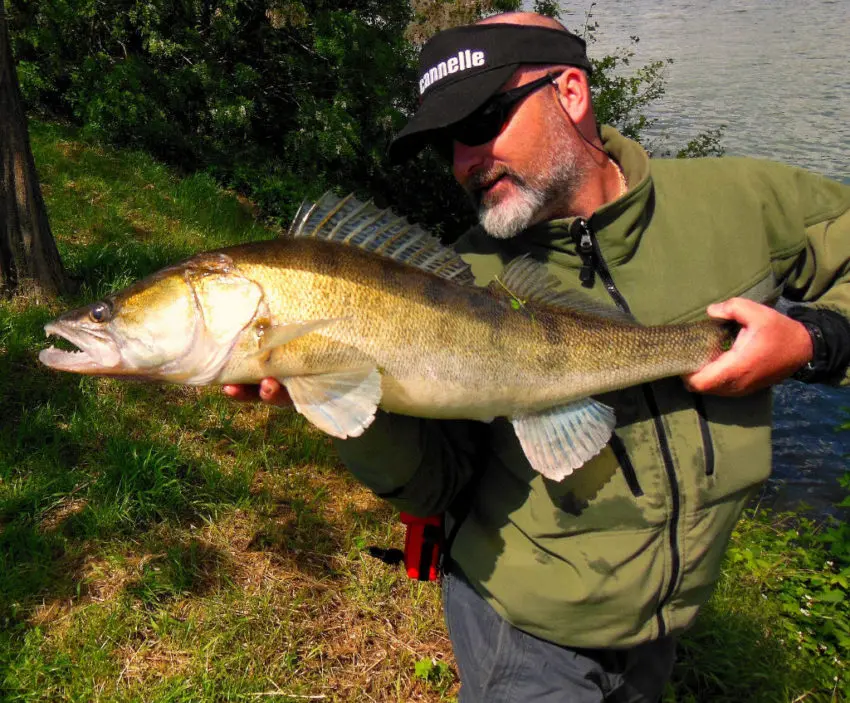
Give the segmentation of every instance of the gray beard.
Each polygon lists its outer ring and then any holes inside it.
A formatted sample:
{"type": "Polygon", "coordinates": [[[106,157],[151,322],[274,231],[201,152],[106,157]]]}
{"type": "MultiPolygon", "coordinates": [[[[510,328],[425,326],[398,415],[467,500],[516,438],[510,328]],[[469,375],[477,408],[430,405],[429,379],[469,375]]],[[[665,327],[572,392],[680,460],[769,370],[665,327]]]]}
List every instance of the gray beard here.
{"type": "Polygon", "coordinates": [[[498,239],[509,239],[536,223],[542,221],[561,205],[571,202],[583,178],[583,170],[579,165],[576,152],[567,146],[570,141],[562,134],[558,134],[553,141],[562,148],[549,150],[531,166],[534,176],[525,177],[504,165],[489,171],[475,174],[468,185],[481,226],[491,236],[498,239]],[[486,203],[481,194],[481,187],[500,177],[510,179],[515,187],[509,197],[491,204],[486,203]]]}
{"type": "Polygon", "coordinates": [[[510,239],[533,224],[545,204],[545,195],[538,189],[531,186],[515,177],[507,176],[514,182],[516,192],[505,202],[500,202],[489,206],[481,202],[478,208],[478,215],[479,221],[484,230],[491,236],[498,239],[510,239]]]}

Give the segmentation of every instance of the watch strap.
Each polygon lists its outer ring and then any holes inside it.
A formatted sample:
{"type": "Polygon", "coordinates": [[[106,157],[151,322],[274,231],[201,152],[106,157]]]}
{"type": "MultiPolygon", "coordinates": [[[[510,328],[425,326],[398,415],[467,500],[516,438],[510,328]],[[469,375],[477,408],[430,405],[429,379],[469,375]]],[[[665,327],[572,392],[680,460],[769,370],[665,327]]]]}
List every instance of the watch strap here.
{"type": "Polygon", "coordinates": [[[813,351],[812,359],[794,374],[793,378],[809,383],[826,383],[839,381],[847,372],[850,365],[850,320],[844,315],[830,309],[808,305],[795,305],[788,309],[787,315],[804,325],[811,338],[813,351]]]}
{"type": "Polygon", "coordinates": [[[817,381],[819,375],[827,372],[828,352],[827,354],[826,344],[822,330],[815,323],[800,320],[801,324],[806,328],[811,340],[813,351],[812,359],[805,364],[792,375],[793,379],[808,383],[817,381]]]}

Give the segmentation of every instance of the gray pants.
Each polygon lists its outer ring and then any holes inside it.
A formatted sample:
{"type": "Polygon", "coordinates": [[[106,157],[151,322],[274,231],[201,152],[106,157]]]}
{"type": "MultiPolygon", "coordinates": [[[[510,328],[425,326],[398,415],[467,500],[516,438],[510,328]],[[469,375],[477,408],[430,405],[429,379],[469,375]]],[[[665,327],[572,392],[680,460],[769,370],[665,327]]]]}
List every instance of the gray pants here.
{"type": "Polygon", "coordinates": [[[443,582],[443,601],[446,620],[461,678],[460,703],[657,703],[670,676],[675,658],[675,643],[672,636],[624,650],[607,650],[571,649],[534,637],[515,628],[502,619],[457,571],[445,575],[443,582]]]}

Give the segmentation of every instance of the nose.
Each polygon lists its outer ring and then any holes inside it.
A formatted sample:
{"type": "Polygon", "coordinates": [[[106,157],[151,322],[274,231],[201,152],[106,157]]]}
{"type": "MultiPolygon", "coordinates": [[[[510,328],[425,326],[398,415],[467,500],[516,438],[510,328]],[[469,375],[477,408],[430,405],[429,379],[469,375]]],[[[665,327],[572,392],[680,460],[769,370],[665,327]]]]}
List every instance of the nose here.
{"type": "Polygon", "coordinates": [[[481,145],[471,146],[455,141],[453,145],[453,175],[457,182],[464,185],[474,172],[480,169],[484,163],[487,157],[486,145],[481,145]]]}

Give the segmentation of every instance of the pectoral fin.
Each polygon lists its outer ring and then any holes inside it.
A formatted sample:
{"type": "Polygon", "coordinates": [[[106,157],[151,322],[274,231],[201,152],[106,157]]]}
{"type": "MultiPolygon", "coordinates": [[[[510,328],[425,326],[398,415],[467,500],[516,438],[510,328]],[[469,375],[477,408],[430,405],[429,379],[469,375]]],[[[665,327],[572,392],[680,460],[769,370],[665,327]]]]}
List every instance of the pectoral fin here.
{"type": "Polygon", "coordinates": [[[257,338],[257,351],[252,355],[257,356],[268,353],[274,348],[282,346],[295,339],[327,326],[337,321],[337,318],[325,319],[292,322],[284,324],[264,325],[256,325],[253,331],[257,338]]]}
{"type": "Polygon", "coordinates": [[[293,377],[283,380],[296,409],[321,430],[337,438],[358,437],[372,423],[381,397],[381,375],[375,367],[363,367],[358,369],[318,375],[293,377]]]}
{"type": "Polygon", "coordinates": [[[612,408],[590,398],[586,398],[570,404],[549,409],[535,414],[512,418],[512,423],[526,457],[533,468],[551,480],[560,481],[601,451],[608,441],[616,424],[612,408]]]}

